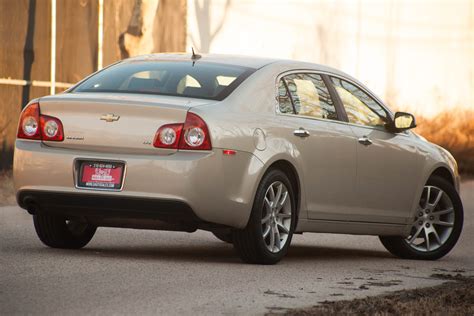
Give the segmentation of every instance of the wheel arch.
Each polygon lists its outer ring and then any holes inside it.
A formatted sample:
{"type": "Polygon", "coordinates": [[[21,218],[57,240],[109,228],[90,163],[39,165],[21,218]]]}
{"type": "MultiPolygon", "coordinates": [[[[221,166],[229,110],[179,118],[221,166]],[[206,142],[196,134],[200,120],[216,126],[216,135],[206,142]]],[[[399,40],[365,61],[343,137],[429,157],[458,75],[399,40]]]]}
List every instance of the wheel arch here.
{"type": "MultiPolygon", "coordinates": [[[[410,215],[410,218],[414,217],[416,213],[416,207],[423,191],[425,185],[432,177],[436,176],[440,177],[444,179],[454,186],[455,190],[459,192],[459,184],[454,174],[447,164],[439,163],[434,165],[424,173],[423,181],[419,187],[417,192],[415,201],[414,201],[410,215]]],[[[407,228],[408,230],[408,225],[407,228]]]]}
{"type": "Polygon", "coordinates": [[[442,178],[447,181],[451,184],[456,188],[456,183],[454,179],[454,177],[450,170],[447,167],[443,166],[439,166],[433,170],[428,178],[429,179],[435,176],[442,178]]]}

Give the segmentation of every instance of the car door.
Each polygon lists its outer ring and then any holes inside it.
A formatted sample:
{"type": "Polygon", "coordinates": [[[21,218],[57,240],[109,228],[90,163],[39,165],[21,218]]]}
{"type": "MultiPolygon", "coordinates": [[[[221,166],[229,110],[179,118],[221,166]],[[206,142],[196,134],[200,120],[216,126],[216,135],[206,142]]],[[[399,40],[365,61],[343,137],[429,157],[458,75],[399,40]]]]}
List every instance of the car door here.
{"type": "Polygon", "coordinates": [[[305,194],[307,214],[309,219],[330,219],[334,213],[347,206],[345,197],[352,196],[356,177],[356,146],[354,142],[354,138],[349,126],[340,122],[340,113],[331,97],[325,82],[320,74],[307,72],[308,73],[294,73],[283,76],[279,82],[279,109],[281,124],[281,128],[290,138],[301,164],[303,171],[301,176],[303,183],[302,193],[305,194]]]}
{"type": "Polygon", "coordinates": [[[407,132],[395,133],[388,132],[385,128],[385,124],[391,120],[390,115],[386,109],[370,95],[359,86],[341,78],[331,77],[332,82],[345,111],[351,129],[357,140],[357,172],[355,190],[355,198],[353,207],[354,215],[351,219],[360,221],[402,223],[406,221],[412,207],[420,177],[422,158],[411,138],[411,133],[407,132]]]}

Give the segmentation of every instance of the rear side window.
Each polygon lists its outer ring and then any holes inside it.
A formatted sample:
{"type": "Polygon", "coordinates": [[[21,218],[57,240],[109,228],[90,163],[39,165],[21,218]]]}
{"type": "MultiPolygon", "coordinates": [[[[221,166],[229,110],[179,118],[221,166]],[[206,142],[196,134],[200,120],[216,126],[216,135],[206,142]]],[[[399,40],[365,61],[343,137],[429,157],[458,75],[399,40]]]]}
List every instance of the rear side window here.
{"type": "Polygon", "coordinates": [[[289,114],[293,114],[295,113],[289,93],[287,89],[286,84],[282,78],[279,83],[278,91],[279,95],[278,97],[279,99],[279,109],[281,113],[289,114]]]}
{"type": "Polygon", "coordinates": [[[282,78],[279,85],[279,98],[280,112],[285,113],[294,113],[298,115],[327,119],[336,120],[338,119],[335,107],[328,90],[321,76],[317,74],[307,73],[303,73],[301,74],[291,74],[282,78]]]}
{"type": "Polygon", "coordinates": [[[256,69],[232,65],[202,62],[198,61],[194,63],[190,61],[126,61],[113,66],[102,71],[89,78],[71,91],[73,92],[122,93],[136,93],[177,96],[217,100],[221,100],[228,96],[231,92],[251,74],[256,69]]]}

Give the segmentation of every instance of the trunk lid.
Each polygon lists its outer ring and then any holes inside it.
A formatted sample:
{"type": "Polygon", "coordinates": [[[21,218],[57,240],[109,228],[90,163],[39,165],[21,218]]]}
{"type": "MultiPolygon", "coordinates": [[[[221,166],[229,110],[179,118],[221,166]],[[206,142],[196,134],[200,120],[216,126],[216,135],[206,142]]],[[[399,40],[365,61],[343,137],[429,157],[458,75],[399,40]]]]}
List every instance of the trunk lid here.
{"type": "Polygon", "coordinates": [[[203,105],[214,101],[176,97],[136,94],[126,94],[78,93],[67,93],[53,96],[41,98],[39,102],[41,114],[49,115],[60,119],[63,125],[65,139],[61,142],[44,141],[48,146],[98,152],[136,154],[171,154],[177,150],[171,149],[161,149],[153,147],[154,136],[159,127],[165,124],[176,123],[181,123],[185,121],[187,111],[194,106],[203,105]]]}

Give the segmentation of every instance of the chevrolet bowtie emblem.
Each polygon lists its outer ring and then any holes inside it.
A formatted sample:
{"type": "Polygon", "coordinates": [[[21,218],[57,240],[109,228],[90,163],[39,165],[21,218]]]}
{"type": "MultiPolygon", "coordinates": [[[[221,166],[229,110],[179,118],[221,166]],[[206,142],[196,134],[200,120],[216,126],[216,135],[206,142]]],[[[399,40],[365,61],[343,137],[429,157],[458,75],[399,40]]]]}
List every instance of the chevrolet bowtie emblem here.
{"type": "Polygon", "coordinates": [[[111,122],[118,121],[120,118],[121,117],[117,115],[117,116],[111,113],[107,114],[105,114],[100,117],[100,120],[103,120],[107,122],[111,122]]]}

